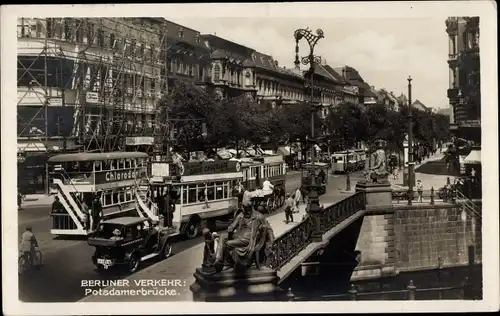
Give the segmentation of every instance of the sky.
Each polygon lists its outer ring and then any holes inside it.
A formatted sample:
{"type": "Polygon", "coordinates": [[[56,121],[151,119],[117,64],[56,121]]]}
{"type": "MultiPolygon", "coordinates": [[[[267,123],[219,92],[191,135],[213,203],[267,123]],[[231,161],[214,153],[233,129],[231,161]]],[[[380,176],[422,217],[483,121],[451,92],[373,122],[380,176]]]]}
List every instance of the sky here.
{"type": "MultiPolygon", "coordinates": [[[[296,29],[309,27],[312,31],[321,28],[326,36],[319,41],[315,48],[315,54],[321,56],[332,68],[347,65],[356,68],[364,80],[377,89],[384,88],[395,93],[398,97],[402,92],[407,96],[408,76],[412,76],[412,100],[418,99],[428,107],[441,108],[448,106],[447,91],[449,83],[448,52],[448,36],[446,32],[445,18],[412,18],[404,19],[386,18],[364,19],[348,18],[317,19],[289,18],[248,18],[244,17],[234,18],[223,17],[211,18],[190,18],[165,16],[166,19],[201,32],[201,34],[214,34],[272,56],[279,61],[280,66],[293,67],[295,43],[293,34],[296,29]]],[[[305,40],[301,41],[299,55],[304,56],[310,51],[305,40]]]]}

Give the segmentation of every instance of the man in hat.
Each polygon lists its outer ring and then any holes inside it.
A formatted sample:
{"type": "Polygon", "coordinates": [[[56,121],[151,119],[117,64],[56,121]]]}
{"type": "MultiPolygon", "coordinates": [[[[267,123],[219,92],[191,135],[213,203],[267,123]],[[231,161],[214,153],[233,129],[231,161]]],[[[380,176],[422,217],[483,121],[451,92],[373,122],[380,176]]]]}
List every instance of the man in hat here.
{"type": "Polygon", "coordinates": [[[294,200],[289,193],[286,194],[285,209],[285,217],[286,215],[285,223],[288,224],[289,222],[293,222],[293,210],[295,206],[295,202],[294,200]]]}

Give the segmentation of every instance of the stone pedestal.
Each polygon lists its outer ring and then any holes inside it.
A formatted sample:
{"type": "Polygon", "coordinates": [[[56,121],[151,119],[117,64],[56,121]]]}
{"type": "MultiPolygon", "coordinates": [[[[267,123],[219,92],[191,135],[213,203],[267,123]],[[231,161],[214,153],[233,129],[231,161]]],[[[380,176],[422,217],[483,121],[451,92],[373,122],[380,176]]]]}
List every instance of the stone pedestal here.
{"type": "Polygon", "coordinates": [[[392,205],[392,190],[391,185],[388,181],[385,183],[374,183],[358,182],[355,189],[357,193],[359,191],[365,192],[366,200],[366,206],[371,206],[392,205]]]}
{"type": "Polygon", "coordinates": [[[394,213],[392,209],[392,189],[390,183],[373,183],[359,182],[356,186],[356,191],[363,191],[366,195],[366,206],[367,214],[364,216],[360,234],[356,246],[356,250],[360,252],[359,264],[352,275],[351,280],[359,280],[376,278],[393,275],[397,274],[395,263],[394,222],[394,213]]]}
{"type": "Polygon", "coordinates": [[[212,302],[231,302],[254,301],[278,301],[282,300],[284,293],[278,286],[279,277],[277,276],[277,272],[267,267],[263,267],[259,270],[253,267],[243,273],[236,274],[232,269],[218,273],[210,274],[203,272],[202,269],[197,269],[194,275],[196,281],[189,287],[193,294],[193,301],[212,302]]]}

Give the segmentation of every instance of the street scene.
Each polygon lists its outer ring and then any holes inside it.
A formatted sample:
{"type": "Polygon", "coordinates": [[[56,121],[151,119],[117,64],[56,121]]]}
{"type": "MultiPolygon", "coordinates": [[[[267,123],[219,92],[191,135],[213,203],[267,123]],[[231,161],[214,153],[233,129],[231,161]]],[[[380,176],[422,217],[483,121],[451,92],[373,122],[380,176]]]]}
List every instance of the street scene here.
{"type": "Polygon", "coordinates": [[[17,220],[19,248],[18,269],[19,300],[24,303],[115,302],[192,302],[406,300],[483,300],[481,118],[479,17],[472,16],[366,21],[350,19],[308,21],[304,19],[232,18],[47,17],[37,18],[17,17],[17,220]],[[249,34],[261,27],[259,40],[249,34]]]}

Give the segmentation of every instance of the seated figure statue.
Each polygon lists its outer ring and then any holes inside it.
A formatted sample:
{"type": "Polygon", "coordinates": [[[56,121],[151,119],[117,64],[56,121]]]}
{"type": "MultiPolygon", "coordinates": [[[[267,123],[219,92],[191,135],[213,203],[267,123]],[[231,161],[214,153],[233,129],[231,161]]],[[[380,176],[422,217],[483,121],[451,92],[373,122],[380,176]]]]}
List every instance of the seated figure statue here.
{"type": "Polygon", "coordinates": [[[388,177],[389,173],[386,167],[386,157],[384,147],[384,143],[382,140],[378,140],[375,142],[377,150],[368,156],[365,165],[365,177],[368,182],[379,183],[384,183],[388,182],[388,177]]]}
{"type": "Polygon", "coordinates": [[[243,211],[238,214],[232,224],[229,226],[227,234],[221,235],[216,252],[215,268],[218,273],[226,266],[233,267],[235,271],[244,271],[249,268],[255,263],[258,270],[265,261],[274,241],[274,235],[271,227],[269,223],[262,214],[254,210],[251,204],[247,204],[243,206],[243,211]]]}

